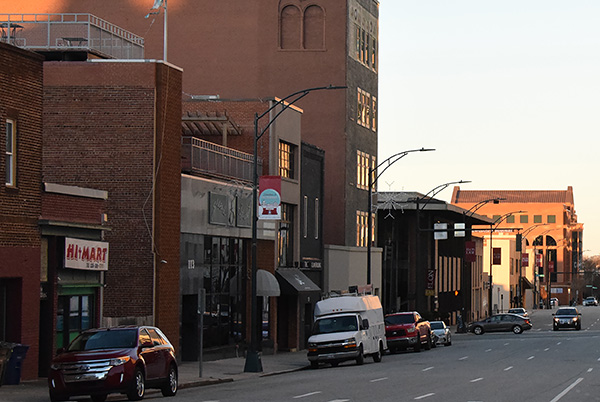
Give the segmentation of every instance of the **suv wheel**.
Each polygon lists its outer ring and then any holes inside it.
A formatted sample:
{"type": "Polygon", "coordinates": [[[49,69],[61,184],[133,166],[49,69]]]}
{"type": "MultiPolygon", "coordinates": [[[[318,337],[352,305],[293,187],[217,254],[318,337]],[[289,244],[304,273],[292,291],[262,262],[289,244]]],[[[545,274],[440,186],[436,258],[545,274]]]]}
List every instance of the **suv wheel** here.
{"type": "Polygon", "coordinates": [[[373,359],[375,363],[381,362],[384,351],[383,348],[383,344],[381,341],[379,344],[379,351],[374,354],[373,355],[373,359]]]}
{"type": "Polygon", "coordinates": [[[484,333],[484,331],[482,327],[481,326],[477,326],[473,328],[473,333],[476,335],[480,335],[484,333]]]}
{"type": "Polygon", "coordinates": [[[130,401],[137,401],[143,399],[145,392],[145,378],[144,374],[140,368],[136,367],[133,378],[128,391],[127,396],[130,401]]]}
{"type": "Polygon", "coordinates": [[[177,370],[174,364],[171,364],[166,382],[161,389],[162,395],[166,397],[170,396],[174,396],[177,392],[178,388],[178,375],[177,370]]]}

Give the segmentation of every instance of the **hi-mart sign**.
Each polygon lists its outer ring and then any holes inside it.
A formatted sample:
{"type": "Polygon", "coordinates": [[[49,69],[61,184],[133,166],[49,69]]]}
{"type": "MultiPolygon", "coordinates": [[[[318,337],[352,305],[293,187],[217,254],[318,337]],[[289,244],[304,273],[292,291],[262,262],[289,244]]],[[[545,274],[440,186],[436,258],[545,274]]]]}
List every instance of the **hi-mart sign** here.
{"type": "Polygon", "coordinates": [[[64,264],[65,268],[70,268],[87,270],[102,271],[108,270],[109,242],[92,241],[70,238],[65,238],[65,257],[64,264]]]}

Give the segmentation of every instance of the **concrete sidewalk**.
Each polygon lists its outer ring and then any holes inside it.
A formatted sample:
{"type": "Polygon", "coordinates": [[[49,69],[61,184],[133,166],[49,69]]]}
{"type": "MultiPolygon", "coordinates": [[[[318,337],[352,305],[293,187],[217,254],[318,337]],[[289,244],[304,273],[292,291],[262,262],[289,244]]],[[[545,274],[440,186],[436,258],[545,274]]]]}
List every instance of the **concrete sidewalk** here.
{"type": "MultiPolygon", "coordinates": [[[[179,389],[210,385],[242,380],[250,378],[280,374],[301,370],[310,367],[305,350],[298,352],[279,352],[275,354],[260,355],[263,372],[249,373],[244,372],[246,357],[232,358],[202,362],[202,376],[199,375],[199,362],[181,362],[178,367],[179,373],[179,389]]],[[[42,378],[34,381],[23,381],[18,385],[0,385],[0,401],[7,402],[35,402],[48,401],[48,388],[46,379],[42,378]]],[[[124,396],[113,393],[107,400],[127,400],[124,396]]],[[[146,394],[153,394],[161,391],[153,389],[148,389],[146,394]]]]}

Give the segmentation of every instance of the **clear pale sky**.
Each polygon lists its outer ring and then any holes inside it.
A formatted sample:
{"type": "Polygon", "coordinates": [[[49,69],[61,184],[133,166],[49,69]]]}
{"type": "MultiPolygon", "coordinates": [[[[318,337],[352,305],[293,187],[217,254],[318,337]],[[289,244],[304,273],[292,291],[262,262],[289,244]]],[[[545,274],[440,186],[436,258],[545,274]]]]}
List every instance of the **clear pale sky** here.
{"type": "MultiPolygon", "coordinates": [[[[380,0],[379,101],[379,163],[396,152],[424,147],[435,148],[435,152],[409,154],[389,168],[378,180],[379,191],[417,191],[425,194],[438,185],[459,180],[471,180],[471,184],[461,184],[461,188],[475,190],[565,190],[572,185],[578,221],[584,223],[584,255],[600,255],[600,217],[598,180],[600,160],[600,0],[545,0],[380,0]]],[[[449,202],[452,192],[452,184],[436,197],[449,202]]]]}

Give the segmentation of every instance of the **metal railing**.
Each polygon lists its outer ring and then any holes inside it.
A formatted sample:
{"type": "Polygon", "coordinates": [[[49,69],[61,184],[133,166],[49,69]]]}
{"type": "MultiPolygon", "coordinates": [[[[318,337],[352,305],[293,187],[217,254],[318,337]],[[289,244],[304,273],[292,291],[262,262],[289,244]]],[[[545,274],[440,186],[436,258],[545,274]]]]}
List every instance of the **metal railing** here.
{"type": "MultiPolygon", "coordinates": [[[[253,155],[196,138],[185,135],[182,139],[182,172],[201,174],[213,177],[231,180],[240,180],[251,184],[253,180],[253,155]]],[[[262,161],[259,157],[258,164],[258,171],[262,173],[262,161]]]]}
{"type": "Polygon", "coordinates": [[[0,40],[33,51],[48,51],[83,50],[94,51],[111,58],[124,59],[144,59],[144,39],[132,33],[91,14],[68,13],[52,14],[0,14],[0,40]]]}

